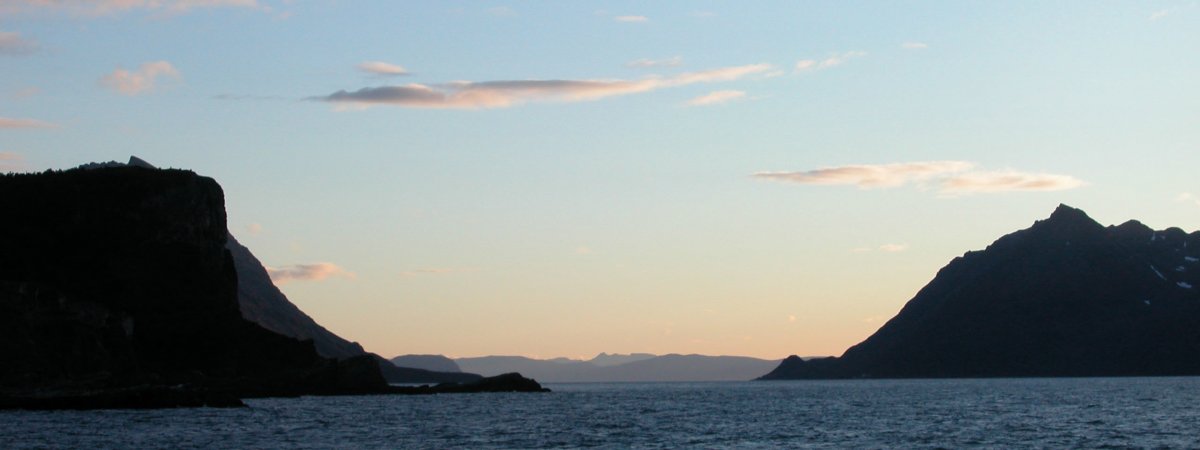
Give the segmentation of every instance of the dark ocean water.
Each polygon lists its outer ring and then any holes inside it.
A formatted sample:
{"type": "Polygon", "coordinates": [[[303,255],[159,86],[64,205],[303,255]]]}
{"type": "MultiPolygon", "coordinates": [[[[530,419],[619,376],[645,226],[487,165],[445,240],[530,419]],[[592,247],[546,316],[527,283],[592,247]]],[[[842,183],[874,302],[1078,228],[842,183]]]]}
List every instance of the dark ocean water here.
{"type": "Polygon", "coordinates": [[[0,411],[0,448],[560,448],[583,447],[638,448],[790,448],[805,447],[852,448],[1072,447],[1095,448],[1200,448],[1200,378],[1167,378],[926,380],[882,380],[698,383],[600,384],[552,384],[550,394],[459,394],[428,396],[317,397],[249,400],[250,408],[137,411],[40,412],[0,411]]]}

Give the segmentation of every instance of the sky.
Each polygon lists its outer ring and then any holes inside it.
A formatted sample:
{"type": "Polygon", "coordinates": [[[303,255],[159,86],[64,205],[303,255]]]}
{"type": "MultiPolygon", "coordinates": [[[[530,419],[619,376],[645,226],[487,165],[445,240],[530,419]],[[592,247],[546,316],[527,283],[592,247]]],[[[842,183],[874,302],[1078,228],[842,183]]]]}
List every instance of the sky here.
{"type": "Polygon", "coordinates": [[[1137,219],[1154,228],[1200,229],[1200,5],[1196,1],[836,2],[433,2],[298,0],[5,0],[0,1],[0,171],[33,172],[138,156],[160,167],[185,168],[216,179],[225,190],[229,229],[271,269],[276,283],[296,305],[334,332],[384,356],[412,353],[587,358],[601,352],[691,353],[782,358],[788,355],[838,355],[876,330],[952,259],[1048,216],[1060,202],[1080,208],[1105,225],[1137,219]]]}

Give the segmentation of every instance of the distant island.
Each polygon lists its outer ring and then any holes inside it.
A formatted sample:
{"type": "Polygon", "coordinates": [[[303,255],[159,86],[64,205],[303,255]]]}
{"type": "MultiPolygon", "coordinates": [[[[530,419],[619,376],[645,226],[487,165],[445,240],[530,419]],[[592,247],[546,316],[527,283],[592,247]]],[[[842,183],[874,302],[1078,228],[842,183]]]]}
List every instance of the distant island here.
{"type": "Polygon", "coordinates": [[[761,380],[852,378],[1140,376],[1200,375],[1200,232],[1187,233],[1176,227],[1156,231],[1134,220],[1117,226],[1102,226],[1080,210],[1061,204],[1048,219],[1036,222],[1032,227],[1006,235],[981,251],[969,252],[947,264],[900,312],[866,340],[848,349],[842,356],[809,360],[791,356],[761,380]]]}
{"type": "MultiPolygon", "coordinates": [[[[200,406],[238,406],[245,397],[362,394],[410,394],[504,390],[541,391],[541,385],[515,374],[489,378],[456,374],[464,382],[422,387],[391,387],[385,374],[389,365],[373,354],[353,354],[362,348],[354,344],[333,342],[324,352],[346,352],[327,359],[317,350],[315,329],[323,330],[292,305],[270,304],[254,322],[244,318],[239,293],[239,268],[230,249],[222,189],[215,181],[185,170],[159,170],[133,158],[130,164],[109,163],[58,172],[0,175],[0,208],[7,215],[0,222],[0,371],[0,408],[33,408],[37,409],[200,406]],[[270,312],[288,309],[300,326],[290,331],[298,337],[281,334],[256,324],[281,319],[270,312]]],[[[418,372],[391,367],[407,375],[418,372]]]]}
{"type": "Polygon", "coordinates": [[[561,358],[547,359],[537,359],[520,356],[490,356],[450,359],[440,355],[402,355],[390,360],[397,366],[418,368],[430,370],[445,370],[451,368],[451,364],[466,371],[487,375],[495,375],[510,372],[518,372],[545,382],[658,382],[681,381],[742,381],[752,379],[778,365],[780,361],[737,356],[681,355],[677,354],[655,355],[646,353],[622,354],[601,353],[589,360],[561,358]]]}

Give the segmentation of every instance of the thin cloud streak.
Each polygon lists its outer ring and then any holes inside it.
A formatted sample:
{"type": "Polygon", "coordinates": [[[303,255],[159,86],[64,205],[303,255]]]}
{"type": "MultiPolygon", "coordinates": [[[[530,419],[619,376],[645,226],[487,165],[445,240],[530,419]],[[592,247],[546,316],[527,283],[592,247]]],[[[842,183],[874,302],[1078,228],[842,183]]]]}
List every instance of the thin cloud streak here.
{"type": "Polygon", "coordinates": [[[380,61],[366,61],[355,66],[361,71],[372,75],[389,77],[396,76],[405,76],[410,74],[406,69],[401,66],[380,61]]]}
{"type": "Polygon", "coordinates": [[[266,267],[269,276],[274,283],[282,285],[292,281],[319,281],[327,279],[331,277],[337,277],[353,279],[356,275],[334,264],[322,262],[322,263],[292,265],[279,267],[266,267]]]}
{"type": "Polygon", "coordinates": [[[1148,20],[1152,21],[1156,21],[1166,17],[1169,15],[1170,11],[1166,9],[1153,12],[1149,17],[1148,20]]]}
{"type": "Polygon", "coordinates": [[[619,22],[634,23],[641,23],[649,21],[648,17],[644,16],[636,15],[625,15],[621,16],[616,16],[612,19],[619,22]]]}
{"type": "Polygon", "coordinates": [[[42,121],[32,119],[0,117],[0,129],[27,129],[50,128],[56,128],[58,125],[42,121]]]}
{"type": "Polygon", "coordinates": [[[0,172],[11,172],[22,171],[26,169],[25,161],[22,155],[12,152],[0,152],[0,172]]]}
{"type": "Polygon", "coordinates": [[[266,7],[261,5],[255,0],[5,0],[0,6],[0,13],[16,13],[46,11],[53,12],[63,12],[71,14],[96,16],[113,14],[137,10],[164,12],[170,14],[182,14],[198,9],[208,8],[231,7],[270,10],[266,7]]]}
{"type": "Polygon", "coordinates": [[[1038,173],[1026,173],[1011,171],[996,171],[992,172],[979,172],[959,174],[942,181],[941,184],[942,192],[946,194],[1010,192],[1017,191],[1052,191],[1067,190],[1080,187],[1085,184],[1082,180],[1066,175],[1038,173]]]}
{"type": "Polygon", "coordinates": [[[824,59],[819,60],[813,59],[806,59],[798,61],[794,67],[796,72],[802,72],[816,70],[823,70],[839,66],[853,59],[864,57],[868,54],[863,51],[849,51],[841,53],[834,53],[824,59]]]}
{"type": "Polygon", "coordinates": [[[684,59],[680,56],[673,56],[675,57],[655,60],[646,58],[635,60],[625,64],[626,67],[643,69],[665,67],[677,67],[682,65],[684,59]]]}
{"type": "Polygon", "coordinates": [[[809,185],[853,185],[860,189],[895,188],[914,184],[922,188],[933,186],[944,196],[950,196],[980,193],[994,193],[1028,191],[1053,191],[1073,189],[1086,185],[1083,181],[1068,175],[1011,171],[974,171],[975,164],[967,161],[931,161],[921,162],[872,165],[852,165],[795,172],[761,172],[751,175],[755,178],[809,185]]]}
{"type": "Polygon", "coordinates": [[[725,103],[745,97],[745,92],[736,90],[722,90],[720,91],[715,91],[705,95],[691,99],[686,103],[691,106],[704,106],[725,103]]]}
{"type": "Polygon", "coordinates": [[[915,42],[911,41],[909,42],[905,42],[901,44],[902,48],[911,50],[918,49],[924,49],[929,48],[927,44],[920,42],[915,42]]]}
{"type": "Polygon", "coordinates": [[[962,161],[930,161],[928,162],[900,163],[876,165],[852,165],[818,169],[800,172],[760,172],[752,175],[757,178],[804,184],[829,185],[854,185],[862,189],[898,187],[912,182],[926,180],[939,175],[965,171],[975,167],[973,163],[962,161]]]}
{"type": "Polygon", "coordinates": [[[7,55],[14,56],[31,54],[37,50],[38,46],[36,42],[22,37],[18,32],[6,32],[0,31],[0,55],[7,55]]]}
{"type": "Polygon", "coordinates": [[[137,71],[130,71],[120,68],[100,79],[101,85],[125,95],[136,95],[147,92],[153,91],[160,76],[178,79],[182,76],[177,69],[167,61],[156,61],[142,64],[137,71]]]}
{"type": "Polygon", "coordinates": [[[608,79],[576,80],[507,80],[476,82],[462,81],[437,85],[411,84],[396,86],[368,87],[353,91],[342,90],[326,96],[309,98],[309,100],[322,101],[350,107],[362,108],[379,105],[435,109],[472,109],[503,108],[534,101],[568,102],[591,101],[608,97],[640,93],[692,84],[730,81],[771,70],[770,64],[755,64],[687,73],[665,78],[649,77],[637,80],[608,79]]]}

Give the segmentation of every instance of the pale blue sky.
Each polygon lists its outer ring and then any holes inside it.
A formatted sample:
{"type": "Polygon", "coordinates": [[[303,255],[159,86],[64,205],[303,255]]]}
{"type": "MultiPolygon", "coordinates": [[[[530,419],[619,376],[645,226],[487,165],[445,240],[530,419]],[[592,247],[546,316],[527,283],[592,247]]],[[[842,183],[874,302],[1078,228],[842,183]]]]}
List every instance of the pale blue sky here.
{"type": "Polygon", "coordinates": [[[189,168],[224,185],[231,230],[269,266],[326,263],[326,278],[280,284],[294,302],[332,330],[381,354],[588,356],[602,351],[754,355],[837,354],[875,330],[952,258],[1047,216],[1059,202],[1082,208],[1106,225],[1137,217],[1155,228],[1200,229],[1200,87],[1200,6],[1195,2],[685,2],[409,2],[240,0],[41,2],[14,0],[0,4],[0,170],[35,171],[138,155],[159,166],[189,168]],[[382,76],[358,68],[369,61],[401,66],[408,75],[382,76]],[[693,105],[712,93],[724,102],[693,105]]]}

